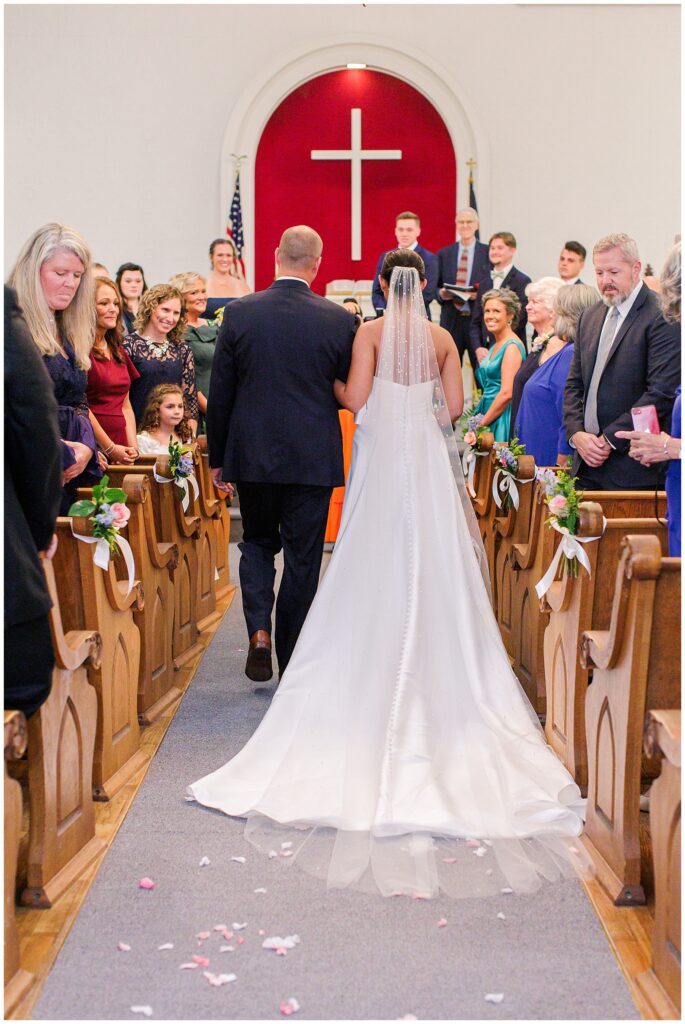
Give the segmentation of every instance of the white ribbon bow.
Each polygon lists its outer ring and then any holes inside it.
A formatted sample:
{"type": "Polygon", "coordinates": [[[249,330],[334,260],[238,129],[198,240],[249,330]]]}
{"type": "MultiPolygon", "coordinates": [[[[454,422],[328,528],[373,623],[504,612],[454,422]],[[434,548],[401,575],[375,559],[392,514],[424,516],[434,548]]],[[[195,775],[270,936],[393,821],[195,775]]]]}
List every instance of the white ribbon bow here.
{"type": "MultiPolygon", "coordinates": [[[[73,517],[71,523],[72,534],[77,539],[88,544],[95,544],[93,559],[94,563],[103,570],[107,572],[111,554],[108,542],[103,538],[98,538],[79,534],[74,530],[73,517]]],[[[116,533],[115,541],[123,556],[128,574],[127,596],[131,593],[135,580],[135,568],[134,559],[129,542],[116,533]]]]}
{"type": "Polygon", "coordinates": [[[501,489],[504,493],[509,492],[514,508],[518,511],[519,503],[519,494],[515,481],[524,484],[532,483],[535,477],[524,479],[515,477],[508,473],[502,469],[497,469],[493,478],[492,490],[493,498],[498,508],[502,508],[504,502],[500,500],[499,491],[499,480],[502,476],[501,489]]]}
{"type": "Polygon", "coordinates": [[[557,520],[552,520],[550,526],[563,536],[548,569],[540,581],[536,584],[535,588],[538,598],[542,598],[549,589],[554,581],[560,560],[563,555],[570,560],[576,557],[591,577],[591,570],[589,560],[582,546],[583,545],[600,539],[606,529],[606,520],[603,516],[602,535],[591,537],[580,537],[570,534],[567,528],[559,526],[557,520]]]}
{"type": "Polygon", "coordinates": [[[192,486],[194,494],[194,499],[197,500],[199,496],[199,488],[194,474],[191,474],[187,477],[163,477],[157,474],[156,465],[153,469],[154,478],[157,482],[164,484],[173,482],[183,490],[184,496],[182,502],[183,513],[187,512],[189,504],[189,492],[188,483],[192,486]]]}
{"type": "Polygon", "coordinates": [[[467,490],[474,499],[477,496],[473,486],[476,465],[475,458],[488,456],[489,452],[480,452],[468,446],[462,457],[462,467],[466,481],[467,490]]]}

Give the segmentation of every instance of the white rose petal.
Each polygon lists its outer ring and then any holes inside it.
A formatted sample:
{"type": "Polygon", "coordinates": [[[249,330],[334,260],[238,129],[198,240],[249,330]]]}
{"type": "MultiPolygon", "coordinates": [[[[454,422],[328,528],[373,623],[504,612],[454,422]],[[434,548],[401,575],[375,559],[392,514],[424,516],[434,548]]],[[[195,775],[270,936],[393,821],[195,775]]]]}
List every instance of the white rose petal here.
{"type": "Polygon", "coordinates": [[[489,993],[485,995],[485,1001],[494,1004],[499,1004],[503,1001],[504,995],[503,993],[489,993]]]}

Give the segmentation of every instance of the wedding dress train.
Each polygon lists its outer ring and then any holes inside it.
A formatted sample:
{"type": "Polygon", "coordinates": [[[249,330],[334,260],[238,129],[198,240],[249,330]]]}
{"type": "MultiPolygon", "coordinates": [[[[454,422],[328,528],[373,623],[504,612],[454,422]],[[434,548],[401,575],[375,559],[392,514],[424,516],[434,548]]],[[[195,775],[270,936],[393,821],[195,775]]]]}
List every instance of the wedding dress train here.
{"type": "Polygon", "coordinates": [[[368,402],[359,415],[338,541],[290,662],[265,717],[245,747],[227,764],[190,786],[189,793],[201,804],[247,820],[246,836],[259,847],[281,854],[284,840],[303,867],[327,879],[329,887],[350,886],[391,894],[478,896],[508,888],[524,892],[572,870],[585,806],[577,786],[545,741],[538,719],[512,672],[482,578],[435,407],[435,379],[406,385],[376,376],[368,402]]]}

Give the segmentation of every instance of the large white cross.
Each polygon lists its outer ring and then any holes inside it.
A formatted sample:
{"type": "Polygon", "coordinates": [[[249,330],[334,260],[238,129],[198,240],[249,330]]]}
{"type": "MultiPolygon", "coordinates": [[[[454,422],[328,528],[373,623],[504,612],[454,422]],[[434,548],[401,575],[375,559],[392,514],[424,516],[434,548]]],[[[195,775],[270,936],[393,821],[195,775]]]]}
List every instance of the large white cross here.
{"type": "Polygon", "coordinates": [[[402,158],[402,150],[362,150],[362,131],[361,120],[362,112],[360,108],[351,108],[351,148],[347,150],[311,150],[311,160],[349,160],[351,164],[351,259],[357,261],[361,260],[362,196],[361,188],[362,160],[398,160],[402,158]]]}

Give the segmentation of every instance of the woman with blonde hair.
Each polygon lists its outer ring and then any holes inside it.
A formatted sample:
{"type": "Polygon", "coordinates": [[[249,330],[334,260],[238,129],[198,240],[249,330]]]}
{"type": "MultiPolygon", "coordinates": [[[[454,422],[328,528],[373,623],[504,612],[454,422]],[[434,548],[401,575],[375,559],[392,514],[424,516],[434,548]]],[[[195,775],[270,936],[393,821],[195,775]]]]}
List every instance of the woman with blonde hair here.
{"type": "Polygon", "coordinates": [[[142,422],[150,392],[157,384],[172,383],[182,387],[188,417],[193,434],[197,430],[198,408],[194,360],[190,345],[184,338],[187,321],[186,305],[182,293],[171,284],[157,284],[144,293],[141,299],[135,321],[135,331],[124,339],[124,348],[140,376],[132,383],[130,397],[137,425],[142,422]]]}
{"type": "Polygon", "coordinates": [[[207,396],[209,392],[209,384],[219,326],[217,322],[210,322],[204,316],[207,305],[207,291],[205,278],[193,272],[175,274],[169,282],[182,293],[186,304],[188,321],[184,339],[190,344],[195,363],[197,395],[201,422],[204,427],[204,418],[207,408],[207,396]]]}
{"type": "Polygon", "coordinates": [[[15,290],[32,338],[52,379],[59,410],[60,435],[63,441],[62,458],[65,485],[61,509],[62,514],[67,511],[79,486],[91,486],[103,475],[97,455],[97,445],[90,420],[86,394],[87,372],[90,367],[89,355],[95,334],[94,280],[91,273],[92,261],[88,245],[76,231],[65,225],[50,223],[38,229],[25,244],[10,275],[9,283],[15,290]]]}

